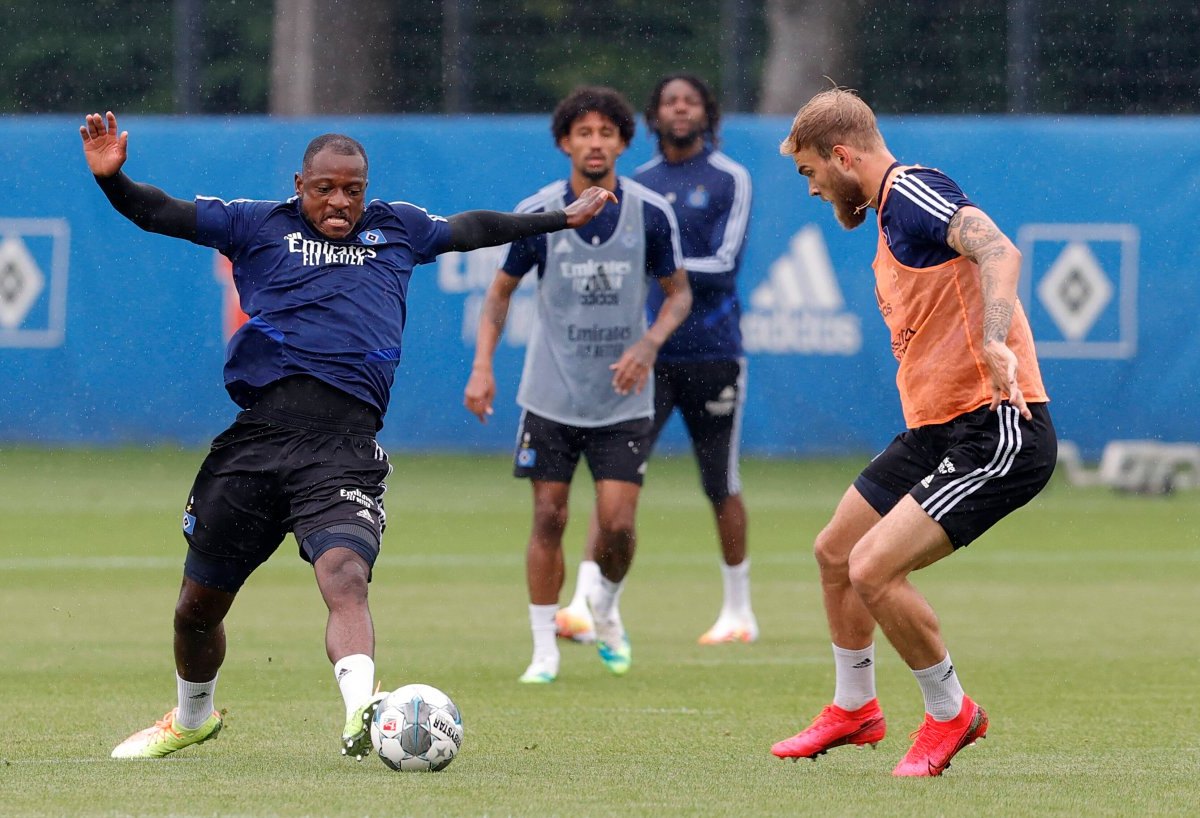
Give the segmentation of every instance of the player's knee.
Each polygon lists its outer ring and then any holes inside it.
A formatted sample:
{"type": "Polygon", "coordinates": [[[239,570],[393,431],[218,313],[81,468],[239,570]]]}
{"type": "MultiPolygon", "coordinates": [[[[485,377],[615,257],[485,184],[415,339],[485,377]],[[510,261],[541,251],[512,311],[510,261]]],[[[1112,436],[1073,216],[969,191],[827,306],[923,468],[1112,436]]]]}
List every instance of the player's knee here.
{"type": "Polygon", "coordinates": [[[223,619],[224,612],[204,603],[204,600],[181,595],[176,604],[174,615],[174,630],[178,633],[207,633],[218,627],[223,619]]]}
{"type": "Polygon", "coordinates": [[[874,556],[870,548],[855,548],[850,554],[847,568],[849,581],[855,592],[868,606],[881,595],[889,579],[883,566],[874,556]]]}
{"type": "Polygon", "coordinates": [[[539,498],[534,501],[534,526],[536,534],[543,539],[561,540],[568,521],[568,505],[555,499],[539,498]]]}
{"type": "Polygon", "coordinates": [[[328,607],[333,610],[365,604],[367,597],[371,569],[362,557],[349,548],[334,548],[326,550],[314,567],[320,591],[328,607]]]}
{"type": "Polygon", "coordinates": [[[629,549],[636,537],[634,520],[632,516],[623,514],[614,517],[597,521],[600,535],[610,548],[629,549]]]}
{"type": "Polygon", "coordinates": [[[348,547],[334,547],[325,551],[319,561],[319,575],[328,578],[330,582],[346,587],[362,585],[365,589],[370,571],[370,568],[363,557],[354,550],[348,547]]]}
{"type": "Polygon", "coordinates": [[[373,529],[353,523],[339,523],[311,533],[304,537],[301,543],[301,550],[307,560],[312,563],[320,590],[327,603],[332,605],[341,600],[365,600],[374,562],[380,550],[379,534],[373,529]]]}
{"type": "Polygon", "coordinates": [[[852,545],[846,541],[832,525],[827,525],[817,536],[814,542],[814,556],[823,575],[830,574],[845,574],[852,545]]]}

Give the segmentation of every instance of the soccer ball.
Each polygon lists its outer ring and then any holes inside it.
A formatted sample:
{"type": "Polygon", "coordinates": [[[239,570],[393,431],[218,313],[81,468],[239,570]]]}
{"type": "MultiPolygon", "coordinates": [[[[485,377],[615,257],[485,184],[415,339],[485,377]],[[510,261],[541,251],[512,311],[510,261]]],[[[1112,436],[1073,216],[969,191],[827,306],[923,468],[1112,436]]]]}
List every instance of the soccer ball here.
{"type": "Polygon", "coordinates": [[[446,694],[437,688],[423,684],[408,684],[390,693],[379,703],[370,726],[372,744],[379,757],[389,768],[399,771],[439,771],[449,765],[461,747],[463,736],[463,725],[458,708],[446,694]]]}

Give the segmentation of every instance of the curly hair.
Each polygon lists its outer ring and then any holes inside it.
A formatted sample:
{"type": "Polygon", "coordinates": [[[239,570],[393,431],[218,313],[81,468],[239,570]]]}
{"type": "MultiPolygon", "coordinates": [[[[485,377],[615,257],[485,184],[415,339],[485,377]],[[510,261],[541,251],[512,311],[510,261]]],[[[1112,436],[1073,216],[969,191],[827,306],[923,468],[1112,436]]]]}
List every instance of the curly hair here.
{"type": "Polygon", "coordinates": [[[611,120],[617,127],[623,141],[627,144],[632,142],[635,132],[635,115],[633,109],[623,95],[614,89],[601,86],[581,86],[557,104],[552,117],[551,130],[556,145],[564,137],[568,135],[574,122],[588,113],[595,112],[611,120]]]}

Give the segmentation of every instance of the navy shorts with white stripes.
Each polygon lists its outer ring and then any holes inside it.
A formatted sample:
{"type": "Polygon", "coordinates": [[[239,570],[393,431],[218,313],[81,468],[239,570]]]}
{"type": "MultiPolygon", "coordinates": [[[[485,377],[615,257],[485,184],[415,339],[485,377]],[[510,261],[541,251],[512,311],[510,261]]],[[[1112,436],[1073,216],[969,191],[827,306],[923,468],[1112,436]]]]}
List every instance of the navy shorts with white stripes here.
{"type": "Polygon", "coordinates": [[[855,481],[854,486],[877,512],[885,516],[905,494],[911,495],[946,532],[954,548],[965,547],[1009,513],[1029,502],[1048,483],[1057,461],[1057,438],[1046,403],[1028,404],[1033,418],[1026,422],[1017,409],[1004,402],[994,413],[985,406],[944,423],[907,430],[871,461],[855,481]]]}

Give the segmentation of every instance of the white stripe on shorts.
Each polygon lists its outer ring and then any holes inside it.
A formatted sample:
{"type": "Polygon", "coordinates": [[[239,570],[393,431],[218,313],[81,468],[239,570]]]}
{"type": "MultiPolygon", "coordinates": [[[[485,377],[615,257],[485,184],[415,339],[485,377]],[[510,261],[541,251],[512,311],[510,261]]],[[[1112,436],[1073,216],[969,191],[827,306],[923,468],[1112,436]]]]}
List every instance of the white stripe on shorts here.
{"type": "Polygon", "coordinates": [[[947,483],[922,503],[922,507],[935,521],[939,521],[961,501],[976,491],[992,478],[1004,476],[1009,472],[1021,448],[1022,440],[1019,424],[1020,414],[1016,407],[1003,403],[997,409],[1000,437],[998,446],[989,463],[947,483]]]}
{"type": "Polygon", "coordinates": [[[744,414],[748,374],[747,358],[742,357],[737,359],[739,368],[736,383],[737,398],[734,409],[734,414],[727,465],[727,490],[730,496],[742,494],[742,486],[739,467],[742,422],[744,414]]]}

